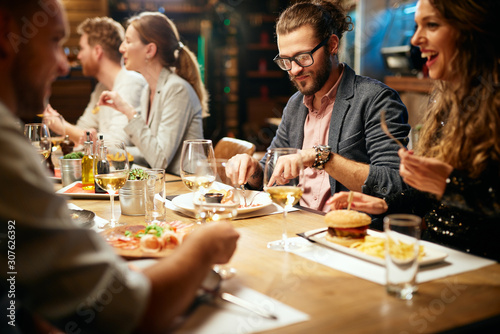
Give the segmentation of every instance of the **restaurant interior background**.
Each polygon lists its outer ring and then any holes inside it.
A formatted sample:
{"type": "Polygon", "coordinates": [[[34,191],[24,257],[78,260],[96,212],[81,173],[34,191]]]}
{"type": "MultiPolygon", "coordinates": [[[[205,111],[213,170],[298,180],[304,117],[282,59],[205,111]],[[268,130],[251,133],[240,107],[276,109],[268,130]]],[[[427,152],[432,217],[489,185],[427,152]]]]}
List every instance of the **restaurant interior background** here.
{"type": "MultiPolygon", "coordinates": [[[[210,116],[204,122],[205,136],[215,142],[225,136],[235,137],[253,142],[259,151],[265,150],[274,135],[286,102],[295,90],[289,81],[286,72],[280,70],[272,60],[278,52],[274,32],[275,21],[282,10],[295,1],[276,0],[71,0],[61,0],[66,7],[71,28],[71,35],[64,47],[73,69],[67,77],[59,78],[54,84],[50,103],[70,122],[75,123],[87,105],[95,80],[83,77],[76,57],[79,38],[75,28],[87,17],[109,16],[124,24],[127,18],[142,11],[159,11],[164,13],[176,23],[182,40],[197,54],[205,84],[210,94],[210,116]]],[[[384,82],[399,92],[409,111],[411,126],[419,123],[431,84],[431,79],[421,77],[422,62],[418,50],[409,46],[414,27],[413,19],[416,1],[376,0],[344,0],[355,25],[354,30],[346,34],[341,46],[340,60],[345,62],[359,74],[369,76],[384,82]]]]}

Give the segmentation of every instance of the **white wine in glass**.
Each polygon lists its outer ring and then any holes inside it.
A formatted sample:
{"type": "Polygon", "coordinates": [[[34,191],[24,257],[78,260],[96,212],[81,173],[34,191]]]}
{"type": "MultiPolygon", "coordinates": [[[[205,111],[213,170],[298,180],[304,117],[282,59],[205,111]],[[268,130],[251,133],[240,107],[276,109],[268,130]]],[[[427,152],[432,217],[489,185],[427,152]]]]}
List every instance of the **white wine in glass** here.
{"type": "Polygon", "coordinates": [[[25,136],[29,139],[32,145],[38,152],[42,158],[42,162],[46,160],[49,156],[51,152],[51,139],[49,130],[46,124],[40,123],[30,123],[25,125],[24,132],[25,136]]]}
{"type": "Polygon", "coordinates": [[[211,140],[198,139],[200,140],[184,140],[181,156],[181,162],[180,175],[183,182],[188,189],[194,192],[199,190],[200,188],[207,189],[212,185],[215,180],[216,172],[214,151],[211,140]]]}
{"type": "MultiPolygon", "coordinates": [[[[224,221],[229,222],[235,219],[238,214],[238,210],[242,203],[241,190],[234,186],[231,181],[226,175],[226,170],[227,160],[217,159],[215,164],[216,168],[216,180],[218,183],[207,193],[203,194],[199,191],[194,193],[193,202],[194,206],[197,210],[200,223],[222,222],[224,221]]],[[[237,270],[228,264],[216,265],[212,268],[224,279],[232,278],[236,274],[237,270]]],[[[199,164],[199,169],[203,169],[204,166],[199,164]]]]}
{"type": "Polygon", "coordinates": [[[59,159],[62,155],[61,143],[65,140],[65,129],[64,120],[61,115],[54,115],[46,116],[44,115],[42,119],[42,123],[47,125],[50,131],[51,136],[52,148],[50,157],[52,164],[54,168],[54,173],[56,177],[60,177],[60,163],[59,159]]]}
{"type": "Polygon", "coordinates": [[[301,182],[303,178],[303,167],[300,150],[293,148],[275,148],[267,151],[267,158],[264,171],[264,189],[269,195],[273,202],[283,208],[282,239],[278,241],[268,243],[268,248],[278,250],[282,250],[286,251],[299,248],[301,247],[289,241],[287,237],[287,214],[291,207],[299,201],[303,193],[303,188],[301,182]],[[297,175],[285,175],[285,170],[295,170],[297,175]],[[286,168],[288,164],[293,164],[295,168],[286,168]]]}
{"type": "Polygon", "coordinates": [[[97,185],[102,189],[108,192],[110,196],[111,208],[110,228],[119,225],[114,214],[114,196],[125,184],[128,178],[129,172],[129,165],[128,156],[124,142],[109,140],[103,140],[99,142],[98,154],[95,161],[94,174],[94,178],[97,185]]]}

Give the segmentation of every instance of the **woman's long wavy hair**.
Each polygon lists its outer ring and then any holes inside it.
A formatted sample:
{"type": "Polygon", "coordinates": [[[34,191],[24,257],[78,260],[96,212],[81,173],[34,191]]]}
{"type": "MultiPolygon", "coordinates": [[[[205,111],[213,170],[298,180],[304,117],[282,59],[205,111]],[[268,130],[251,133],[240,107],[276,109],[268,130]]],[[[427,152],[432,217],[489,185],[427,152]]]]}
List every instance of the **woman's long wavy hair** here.
{"type": "Polygon", "coordinates": [[[201,103],[203,117],[209,116],[208,109],[208,93],[201,79],[200,69],[195,55],[187,46],[182,44],[179,39],[179,35],[175,25],[168,17],[163,14],[155,12],[144,12],[129,19],[128,24],[133,26],[137,31],[141,40],[144,44],[154,43],[157,47],[157,52],[162,65],[167,68],[173,67],[178,75],[187,81],[194,89],[201,103]]]}
{"type": "Polygon", "coordinates": [[[448,73],[454,73],[454,79],[449,81],[439,81],[435,85],[416,151],[420,155],[437,158],[452,165],[456,169],[468,172],[471,177],[477,177],[491,163],[500,167],[500,122],[499,55],[500,45],[497,14],[499,13],[499,0],[429,0],[449,24],[457,30],[456,50],[447,69],[448,73]]]}

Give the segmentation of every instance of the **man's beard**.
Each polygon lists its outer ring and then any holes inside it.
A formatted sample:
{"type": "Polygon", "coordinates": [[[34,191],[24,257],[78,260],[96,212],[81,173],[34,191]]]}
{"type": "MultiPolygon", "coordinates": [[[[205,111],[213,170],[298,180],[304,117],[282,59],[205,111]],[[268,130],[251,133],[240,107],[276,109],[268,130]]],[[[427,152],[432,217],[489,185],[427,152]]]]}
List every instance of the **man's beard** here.
{"type": "MultiPolygon", "coordinates": [[[[311,72],[313,80],[312,86],[308,88],[303,87],[301,84],[297,83],[294,79],[296,77],[289,77],[294,86],[303,94],[307,96],[313,95],[321,89],[327,81],[331,73],[333,67],[333,63],[330,57],[326,57],[326,61],[325,61],[323,66],[319,68],[316,72],[311,72]]],[[[298,76],[303,75],[302,71],[298,76]]]]}
{"type": "Polygon", "coordinates": [[[95,77],[98,71],[98,67],[96,63],[90,60],[86,60],[88,61],[84,64],[82,62],[82,72],[84,76],[93,77],[95,77]]]}

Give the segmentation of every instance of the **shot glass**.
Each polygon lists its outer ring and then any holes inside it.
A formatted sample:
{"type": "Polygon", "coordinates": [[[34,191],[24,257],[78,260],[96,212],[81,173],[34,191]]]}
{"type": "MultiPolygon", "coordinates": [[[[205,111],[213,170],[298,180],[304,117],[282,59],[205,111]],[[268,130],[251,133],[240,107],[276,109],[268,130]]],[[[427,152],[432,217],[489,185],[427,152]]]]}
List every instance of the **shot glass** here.
{"type": "Polygon", "coordinates": [[[386,289],[388,293],[401,299],[408,300],[412,299],[414,294],[418,289],[416,282],[416,277],[418,270],[419,245],[421,218],[410,214],[394,214],[384,217],[384,230],[387,238],[385,247],[386,269],[386,289]]]}
{"type": "Polygon", "coordinates": [[[162,169],[150,169],[145,171],[148,175],[148,179],[146,180],[145,199],[145,222],[148,224],[152,224],[158,222],[164,222],[166,218],[165,195],[166,197],[165,188],[165,171],[162,169]]]}

